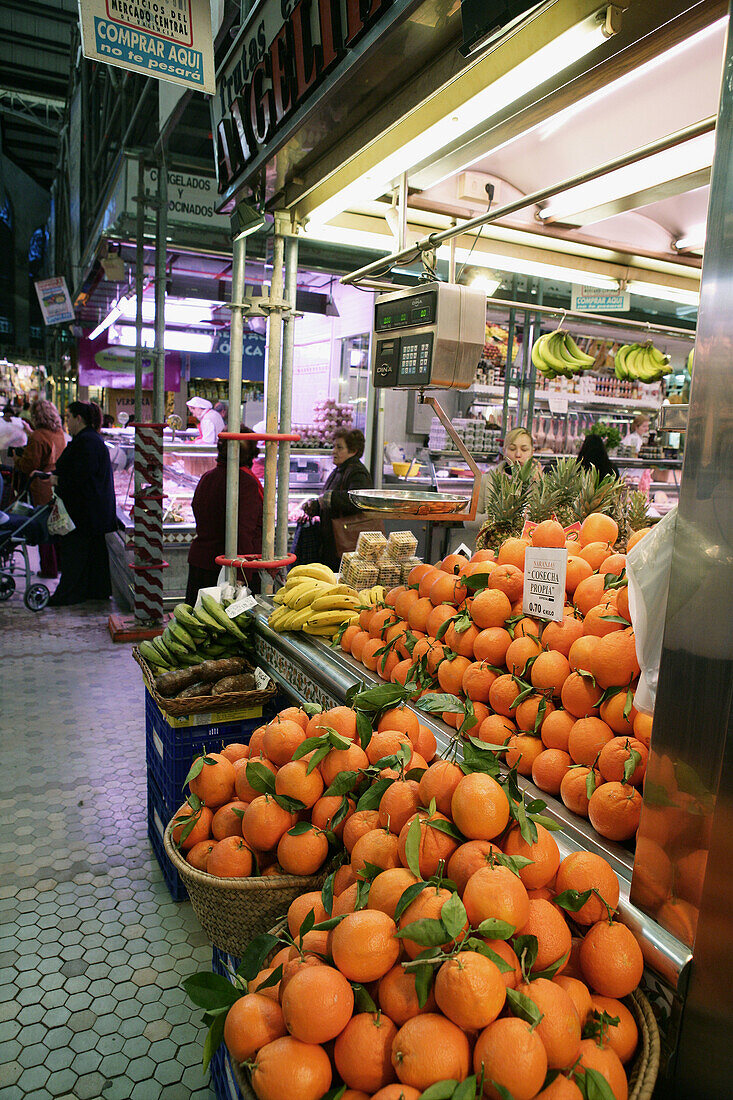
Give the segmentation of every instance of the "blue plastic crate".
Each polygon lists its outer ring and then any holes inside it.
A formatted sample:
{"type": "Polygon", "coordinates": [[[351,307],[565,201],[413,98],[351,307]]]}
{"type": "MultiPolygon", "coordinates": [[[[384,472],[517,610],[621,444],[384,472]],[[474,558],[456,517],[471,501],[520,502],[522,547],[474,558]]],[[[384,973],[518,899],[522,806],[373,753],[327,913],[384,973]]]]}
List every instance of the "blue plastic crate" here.
{"type": "Polygon", "coordinates": [[[245,1100],[234,1078],[230,1056],[223,1042],[212,1059],[211,1066],[212,1083],[218,1100],[245,1100]]]}
{"type": "Polygon", "coordinates": [[[154,781],[163,798],[169,817],[177,810],[184,800],[184,782],[195,756],[205,749],[212,752],[219,751],[224,745],[234,742],[248,743],[252,733],[264,720],[262,707],[250,708],[246,711],[193,716],[183,719],[164,714],[146,689],[145,694],[146,739],[146,755],[148,774],[154,781]],[[223,715],[228,721],[220,720],[223,715]]]}
{"type": "Polygon", "coordinates": [[[234,956],[223,951],[215,946],[212,946],[212,970],[219,975],[229,978],[232,970],[236,971],[239,965],[240,960],[234,956]]]}
{"type": "Polygon", "coordinates": [[[168,811],[163,798],[153,779],[148,774],[147,789],[147,804],[148,836],[168,887],[174,901],[187,900],[188,896],[183,882],[171,862],[165,850],[164,843],[164,832],[172,813],[168,811]]]}

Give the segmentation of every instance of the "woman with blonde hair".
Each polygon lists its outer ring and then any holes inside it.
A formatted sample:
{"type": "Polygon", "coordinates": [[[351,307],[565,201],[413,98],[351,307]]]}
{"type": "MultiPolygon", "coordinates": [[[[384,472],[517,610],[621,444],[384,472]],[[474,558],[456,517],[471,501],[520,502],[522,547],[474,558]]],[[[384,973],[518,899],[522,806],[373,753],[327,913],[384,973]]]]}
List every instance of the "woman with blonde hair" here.
{"type": "MultiPolygon", "coordinates": [[[[505,474],[510,475],[513,468],[525,465],[528,461],[532,461],[532,478],[537,480],[542,474],[542,469],[538,462],[533,461],[534,449],[534,442],[531,434],[525,427],[516,427],[508,432],[504,441],[503,453],[505,460],[499,468],[505,474]]],[[[479,491],[476,516],[473,521],[465,522],[463,526],[468,531],[477,533],[488,518],[486,499],[486,493],[489,474],[482,477],[479,491]]]]}
{"type": "MultiPolygon", "coordinates": [[[[15,458],[15,470],[29,478],[35,471],[47,473],[55,470],[57,460],[67,445],[60,416],[54,404],[46,399],[35,399],[30,407],[30,421],[32,430],[27,444],[15,458]]],[[[49,542],[39,544],[40,568],[39,576],[52,579],[58,577],[58,566],[54,545],[49,542]]],[[[52,488],[50,481],[34,479],[30,488],[32,503],[37,507],[48,504],[51,500],[52,488]]]]}

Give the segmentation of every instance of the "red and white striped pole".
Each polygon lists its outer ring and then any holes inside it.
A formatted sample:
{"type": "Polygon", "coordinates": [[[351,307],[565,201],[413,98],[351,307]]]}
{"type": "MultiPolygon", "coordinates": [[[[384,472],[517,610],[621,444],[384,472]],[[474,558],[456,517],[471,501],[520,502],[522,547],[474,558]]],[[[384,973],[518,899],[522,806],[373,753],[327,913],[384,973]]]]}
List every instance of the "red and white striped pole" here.
{"type": "Polygon", "coordinates": [[[163,558],[163,424],[135,424],[135,502],[133,508],[134,533],[133,538],[135,562],[132,568],[136,575],[134,604],[135,618],[138,622],[161,623],[163,618],[163,586],[162,571],[167,565],[163,558]]]}

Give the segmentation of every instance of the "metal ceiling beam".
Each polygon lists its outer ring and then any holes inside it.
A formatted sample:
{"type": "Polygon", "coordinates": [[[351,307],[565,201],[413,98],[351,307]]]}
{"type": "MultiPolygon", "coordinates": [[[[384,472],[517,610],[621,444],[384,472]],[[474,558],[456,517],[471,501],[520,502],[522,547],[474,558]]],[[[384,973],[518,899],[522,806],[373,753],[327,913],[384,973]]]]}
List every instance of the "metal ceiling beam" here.
{"type": "Polygon", "coordinates": [[[0,4],[0,11],[15,12],[41,21],[46,20],[61,23],[70,27],[76,23],[78,18],[76,7],[72,10],[66,10],[61,7],[54,7],[50,5],[41,3],[34,3],[32,8],[21,0],[3,0],[0,4]]]}
{"type": "Polygon", "coordinates": [[[31,125],[45,132],[54,137],[54,145],[58,137],[58,125],[54,126],[30,113],[19,111],[7,106],[0,100],[0,115],[21,122],[25,125],[31,125]]]}
{"type": "Polygon", "coordinates": [[[544,225],[566,225],[577,227],[595,224],[603,220],[626,212],[638,210],[649,204],[680,195],[710,185],[711,169],[707,167],[666,181],[653,183],[648,186],[591,208],[575,211],[570,214],[542,219],[544,225]]]}
{"type": "MultiPolygon", "coordinates": [[[[39,35],[29,34],[13,29],[7,30],[0,28],[0,42],[6,42],[15,47],[19,46],[31,50],[35,53],[39,51],[59,55],[69,59],[70,43],[56,43],[39,35]]],[[[38,71],[42,71],[40,66],[36,66],[38,71]]]]}
{"type": "Polygon", "coordinates": [[[66,102],[65,97],[58,97],[21,92],[15,89],[0,86],[0,101],[5,100],[19,103],[27,109],[34,110],[38,108],[45,108],[58,112],[59,115],[63,114],[66,102]]]}

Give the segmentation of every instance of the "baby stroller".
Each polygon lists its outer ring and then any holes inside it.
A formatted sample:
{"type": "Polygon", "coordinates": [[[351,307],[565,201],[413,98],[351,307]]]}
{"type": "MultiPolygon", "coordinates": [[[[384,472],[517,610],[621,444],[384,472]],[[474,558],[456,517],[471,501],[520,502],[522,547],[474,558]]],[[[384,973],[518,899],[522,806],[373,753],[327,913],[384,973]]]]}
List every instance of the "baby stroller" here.
{"type": "Polygon", "coordinates": [[[50,598],[50,590],[44,583],[32,583],[32,573],[27,546],[49,541],[46,522],[51,509],[51,503],[35,508],[30,501],[30,487],[34,479],[45,480],[51,476],[47,473],[35,472],[28,480],[27,484],[12,505],[12,513],[0,512],[0,601],[8,601],[16,590],[16,575],[24,571],[25,575],[24,603],[29,610],[40,611],[46,606],[50,598]],[[17,558],[19,554],[22,558],[22,565],[17,558]]]}

